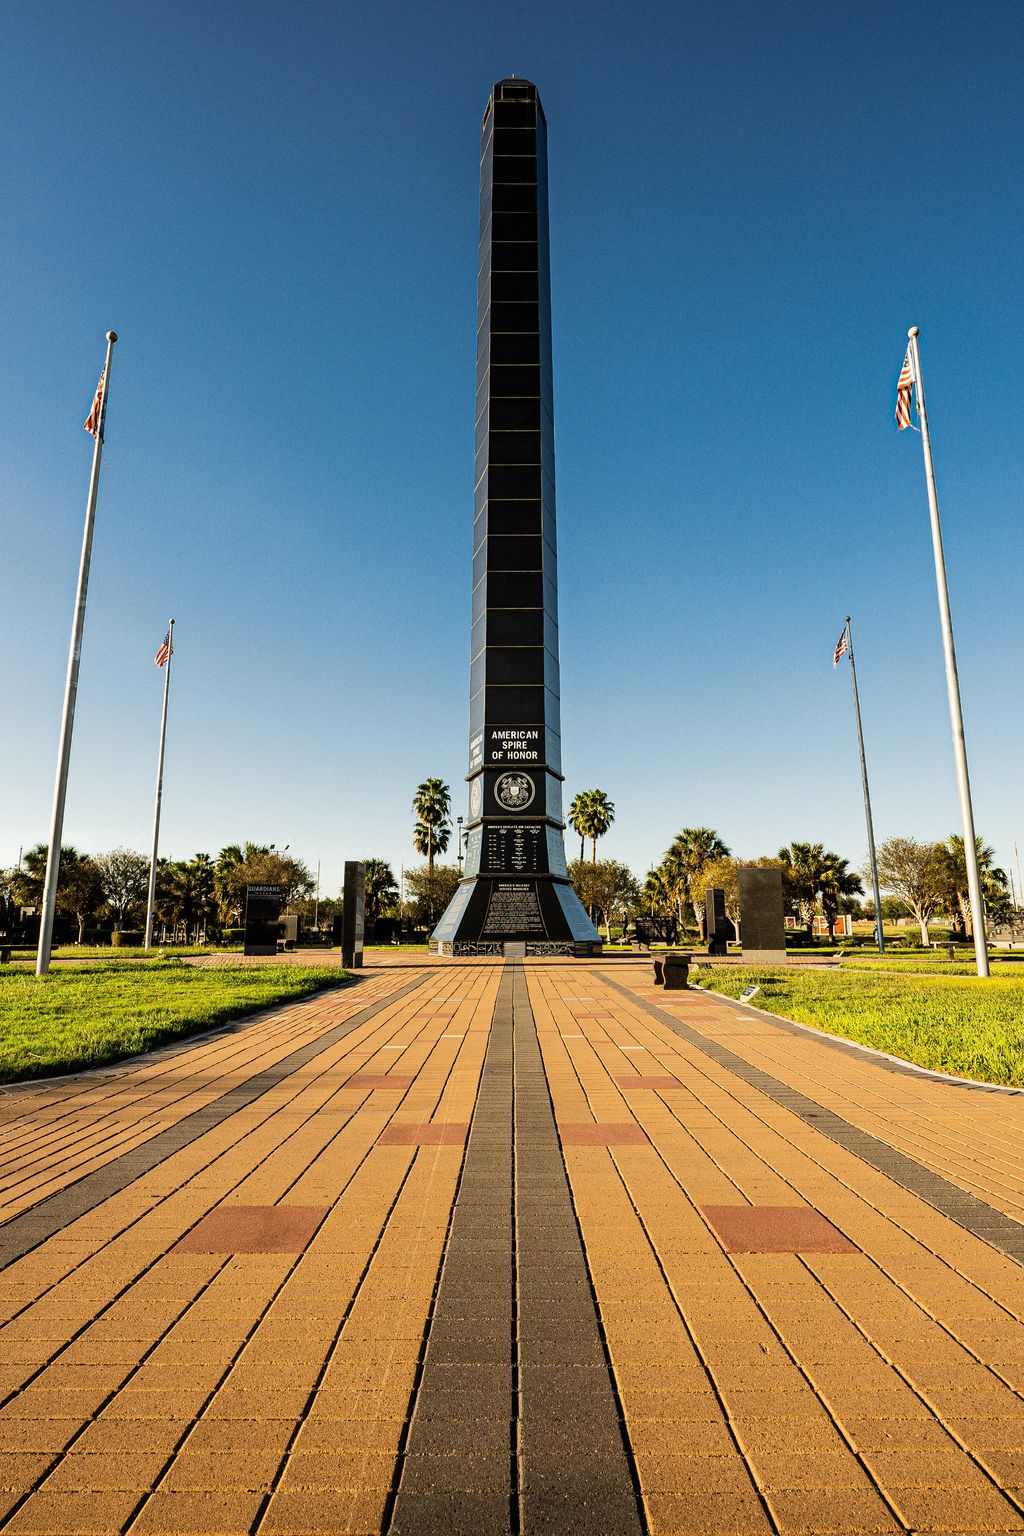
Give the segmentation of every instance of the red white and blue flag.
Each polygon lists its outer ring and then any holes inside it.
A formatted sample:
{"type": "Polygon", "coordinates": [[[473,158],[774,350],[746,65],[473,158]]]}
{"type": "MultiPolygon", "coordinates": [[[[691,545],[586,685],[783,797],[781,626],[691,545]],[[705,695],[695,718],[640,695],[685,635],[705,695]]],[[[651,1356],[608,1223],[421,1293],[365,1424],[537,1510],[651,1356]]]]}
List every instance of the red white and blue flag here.
{"type": "Polygon", "coordinates": [[[173,652],[173,648],[170,637],[170,630],[156,653],[155,660],[156,667],[163,667],[166,663],[173,652]]]}
{"type": "Polygon", "coordinates": [[[838,666],[838,662],[848,649],[848,629],[844,627],[842,634],[835,648],[834,655],[834,669],[838,666]]]}
{"type": "Polygon", "coordinates": [[[902,430],[911,425],[910,421],[914,380],[910,346],[908,345],[897,386],[895,417],[898,430],[902,430]]]}
{"type": "Polygon", "coordinates": [[[95,438],[101,433],[106,382],[106,367],[103,368],[96,391],[93,403],[88,416],[83,425],[85,430],[95,438]]]}

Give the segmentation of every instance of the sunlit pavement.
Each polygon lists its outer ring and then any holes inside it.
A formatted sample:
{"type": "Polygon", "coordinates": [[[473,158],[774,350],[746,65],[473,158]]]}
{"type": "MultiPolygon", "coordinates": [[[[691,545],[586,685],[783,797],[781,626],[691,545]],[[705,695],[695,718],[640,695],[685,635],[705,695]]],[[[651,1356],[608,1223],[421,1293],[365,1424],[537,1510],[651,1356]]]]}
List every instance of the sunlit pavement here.
{"type": "Polygon", "coordinates": [[[958,1532],[1024,1530],[1024,1097],[942,1082],[699,992],[657,991],[644,961],[439,963],[399,954],[371,964],[353,984],[126,1064],[2,1093],[0,1528],[3,1532],[260,1533],[690,1533],[958,1532]]]}

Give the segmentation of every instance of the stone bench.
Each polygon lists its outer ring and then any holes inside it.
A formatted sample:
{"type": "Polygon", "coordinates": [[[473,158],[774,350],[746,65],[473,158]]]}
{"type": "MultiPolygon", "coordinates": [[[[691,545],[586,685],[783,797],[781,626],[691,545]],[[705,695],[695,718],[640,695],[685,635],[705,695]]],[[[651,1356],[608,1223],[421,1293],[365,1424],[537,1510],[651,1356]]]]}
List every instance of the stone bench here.
{"type": "Polygon", "coordinates": [[[692,956],[688,953],[678,952],[668,952],[664,955],[653,958],[655,985],[663,986],[668,990],[688,990],[688,974],[692,956]]]}

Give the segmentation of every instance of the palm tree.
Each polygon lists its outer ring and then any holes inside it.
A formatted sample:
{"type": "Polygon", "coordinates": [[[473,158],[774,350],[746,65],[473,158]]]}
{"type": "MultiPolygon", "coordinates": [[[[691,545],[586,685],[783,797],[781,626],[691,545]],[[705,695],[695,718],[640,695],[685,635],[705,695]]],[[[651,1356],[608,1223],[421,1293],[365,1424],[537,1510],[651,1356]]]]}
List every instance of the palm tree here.
{"type": "Polygon", "coordinates": [[[692,906],[698,929],[703,930],[703,909],[693,896],[695,882],[709,864],[730,856],[730,850],[719,836],[715,828],[683,828],[675,838],[663,861],[670,884],[676,889],[678,899],[684,900],[692,906]]]}
{"type": "Polygon", "coordinates": [[[418,819],[414,828],[413,841],[416,851],[428,859],[428,871],[432,876],[435,853],[446,851],[451,835],[450,810],[451,806],[450,789],[440,778],[434,777],[426,780],[418,786],[412,801],[412,808],[418,819]]]}
{"type": "MultiPolygon", "coordinates": [[[[965,932],[973,936],[973,925],[966,865],[966,845],[962,835],[952,834],[940,845],[949,914],[954,920],[959,915],[965,932]]],[[[985,905],[998,905],[1005,896],[1008,883],[1005,872],[994,865],[995,851],[991,846],[985,845],[981,837],[976,837],[976,845],[982,898],[985,905]]]]}
{"type": "Polygon", "coordinates": [[[365,883],[365,919],[368,924],[372,924],[397,900],[399,893],[397,884],[390,864],[380,858],[368,858],[364,861],[365,883]]]}
{"type": "MultiPolygon", "coordinates": [[[[860,876],[849,868],[848,860],[827,851],[821,875],[819,888],[822,910],[828,925],[830,943],[834,938],[834,926],[842,898],[862,893],[863,885],[860,876]]],[[[881,914],[876,914],[877,921],[881,923],[881,914]]]]}
{"type": "Polygon", "coordinates": [[[569,809],[569,820],[574,829],[581,837],[581,861],[585,837],[592,840],[592,863],[596,862],[596,839],[606,834],[614,820],[615,808],[604,790],[598,789],[582,791],[575,797],[569,809]]]}
{"type": "Polygon", "coordinates": [[[809,937],[813,932],[813,918],[822,881],[826,874],[829,860],[838,856],[828,854],[821,843],[795,842],[781,848],[778,855],[783,867],[783,879],[791,898],[796,905],[800,919],[807,928],[809,937]]]}
{"type": "Polygon", "coordinates": [[[568,809],[567,820],[569,824],[581,839],[580,862],[584,859],[586,832],[586,807],[591,791],[580,791],[574,797],[568,809]]]}

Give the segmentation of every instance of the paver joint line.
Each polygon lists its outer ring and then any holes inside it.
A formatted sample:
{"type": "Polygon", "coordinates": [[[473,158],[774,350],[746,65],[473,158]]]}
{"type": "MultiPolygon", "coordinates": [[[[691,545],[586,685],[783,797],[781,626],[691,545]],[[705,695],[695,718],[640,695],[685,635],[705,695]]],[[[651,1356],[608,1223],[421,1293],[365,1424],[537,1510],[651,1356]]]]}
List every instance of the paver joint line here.
{"type": "MultiPolygon", "coordinates": [[[[252,1103],[339,1040],[425,983],[428,977],[421,976],[288,1054],[272,1068],[261,1071],[115,1160],[29,1208],[0,1227],[0,1270],[27,1254],[75,1219],[97,1207],[238,1111],[252,1103]]],[[[282,1007],[295,1008],[303,1004],[287,1003],[282,1007]]]]}
{"type": "Polygon", "coordinates": [[[606,975],[605,983],[635,1006],[656,1018],[697,1050],[843,1148],[1010,1259],[1024,1266],[1024,1225],[890,1145],[704,1035],[606,975]]]}

